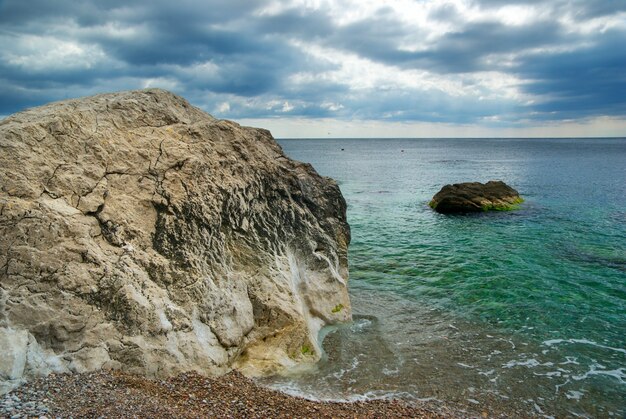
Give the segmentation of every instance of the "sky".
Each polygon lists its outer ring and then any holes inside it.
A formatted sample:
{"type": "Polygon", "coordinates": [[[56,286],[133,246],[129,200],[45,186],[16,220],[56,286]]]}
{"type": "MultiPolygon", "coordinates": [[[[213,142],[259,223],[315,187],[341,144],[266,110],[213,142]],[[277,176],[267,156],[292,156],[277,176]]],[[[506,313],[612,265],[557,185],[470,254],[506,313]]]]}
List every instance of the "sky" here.
{"type": "Polygon", "coordinates": [[[310,137],[521,137],[626,136],[626,0],[282,0],[0,0],[0,117],[52,101],[113,91],[158,87],[172,91],[216,117],[270,129],[277,138],[310,137]]]}

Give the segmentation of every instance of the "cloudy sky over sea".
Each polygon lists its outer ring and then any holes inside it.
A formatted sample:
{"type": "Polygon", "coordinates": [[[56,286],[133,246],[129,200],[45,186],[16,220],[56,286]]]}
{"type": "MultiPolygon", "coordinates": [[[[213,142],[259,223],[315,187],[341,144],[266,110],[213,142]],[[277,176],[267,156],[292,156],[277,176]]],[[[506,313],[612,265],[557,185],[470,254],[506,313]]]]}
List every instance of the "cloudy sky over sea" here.
{"type": "Polygon", "coordinates": [[[276,137],[399,136],[626,136],[626,0],[522,0],[516,1],[468,0],[295,0],[291,1],[197,0],[86,0],[0,0],[0,116],[55,100],[119,90],[159,87],[176,92],[215,116],[271,129],[276,137]]]}

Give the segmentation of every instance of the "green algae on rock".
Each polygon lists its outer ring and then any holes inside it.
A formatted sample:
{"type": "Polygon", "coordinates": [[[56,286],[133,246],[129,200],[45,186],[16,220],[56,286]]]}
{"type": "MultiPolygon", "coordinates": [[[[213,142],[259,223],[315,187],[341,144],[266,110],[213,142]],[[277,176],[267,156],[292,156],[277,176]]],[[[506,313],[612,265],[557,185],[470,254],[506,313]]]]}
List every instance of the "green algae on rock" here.
{"type": "Polygon", "coordinates": [[[487,183],[473,182],[445,185],[430,201],[429,206],[439,213],[463,213],[489,211],[507,211],[515,209],[524,201],[516,190],[501,181],[488,181],[487,183]]]}

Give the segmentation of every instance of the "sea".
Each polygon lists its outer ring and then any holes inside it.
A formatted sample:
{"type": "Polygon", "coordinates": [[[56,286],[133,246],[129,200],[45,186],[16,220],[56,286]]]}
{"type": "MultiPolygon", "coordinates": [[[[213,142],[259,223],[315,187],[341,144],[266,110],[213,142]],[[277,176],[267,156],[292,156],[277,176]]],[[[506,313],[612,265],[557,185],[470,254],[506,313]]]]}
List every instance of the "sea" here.
{"type": "Polygon", "coordinates": [[[327,327],[322,330],[324,356],[315,366],[262,380],[265,385],[314,400],[360,400],[390,397],[456,405],[473,412],[502,412],[525,417],[626,417],[626,138],[539,139],[284,139],[278,141],[289,157],[311,163],[321,175],[336,179],[348,204],[347,215],[353,237],[349,250],[350,274],[349,285],[353,311],[352,323],[327,327]],[[428,208],[428,202],[444,184],[501,179],[519,191],[525,201],[517,210],[466,215],[441,215],[428,208]]]}

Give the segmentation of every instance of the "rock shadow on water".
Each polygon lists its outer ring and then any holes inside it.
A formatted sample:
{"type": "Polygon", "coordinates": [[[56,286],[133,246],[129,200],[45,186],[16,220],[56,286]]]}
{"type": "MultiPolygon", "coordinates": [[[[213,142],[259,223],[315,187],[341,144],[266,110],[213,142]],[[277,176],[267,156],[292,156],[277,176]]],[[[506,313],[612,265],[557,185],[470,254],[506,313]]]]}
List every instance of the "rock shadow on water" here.
{"type": "Polygon", "coordinates": [[[626,273],[626,257],[622,257],[615,255],[604,255],[588,250],[572,246],[569,246],[562,250],[561,255],[565,258],[578,263],[595,266],[612,268],[620,271],[626,273]]]}

